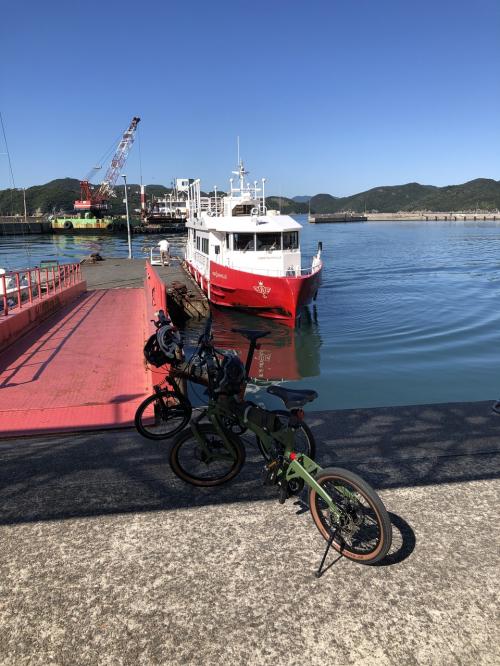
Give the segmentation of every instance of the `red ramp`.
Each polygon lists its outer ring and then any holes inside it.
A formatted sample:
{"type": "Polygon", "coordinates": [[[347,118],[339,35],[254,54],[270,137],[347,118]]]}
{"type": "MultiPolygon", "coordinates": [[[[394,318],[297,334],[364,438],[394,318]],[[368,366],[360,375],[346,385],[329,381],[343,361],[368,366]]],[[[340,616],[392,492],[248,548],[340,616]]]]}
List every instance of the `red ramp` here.
{"type": "Polygon", "coordinates": [[[14,436],[40,433],[122,427],[132,425],[136,408],[146,394],[150,393],[151,385],[147,375],[142,352],[145,336],[145,298],[143,289],[111,289],[88,292],[70,305],[65,307],[18,341],[0,355],[0,436],[14,436]]]}

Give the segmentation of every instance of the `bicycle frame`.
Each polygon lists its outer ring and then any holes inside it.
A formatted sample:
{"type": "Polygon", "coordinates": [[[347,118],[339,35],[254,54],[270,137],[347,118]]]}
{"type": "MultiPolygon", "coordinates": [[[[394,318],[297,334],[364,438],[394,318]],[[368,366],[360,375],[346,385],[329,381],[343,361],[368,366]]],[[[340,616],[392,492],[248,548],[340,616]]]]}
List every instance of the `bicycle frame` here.
{"type": "MultiPolygon", "coordinates": [[[[239,423],[255,433],[266,449],[271,452],[274,442],[280,443],[284,448],[283,458],[285,462],[283,470],[278,474],[278,478],[282,477],[284,472],[286,482],[300,478],[324,500],[336,519],[340,519],[341,514],[333,500],[320,484],[313,477],[323,470],[320,465],[304,454],[297,454],[293,453],[294,430],[291,426],[271,433],[250,420],[238,418],[239,423]]],[[[210,401],[206,409],[202,410],[199,416],[191,421],[190,427],[208,460],[220,458],[221,454],[211,455],[203,434],[198,427],[200,421],[207,416],[221,439],[229,455],[234,457],[235,453],[234,443],[230,440],[234,437],[240,438],[234,433],[229,433],[223,424],[224,417],[234,419],[240,406],[235,403],[233,398],[226,401],[210,401]]],[[[348,497],[353,495],[341,485],[337,490],[348,497]]],[[[222,459],[227,459],[225,454],[222,459]]]]}
{"type": "MultiPolygon", "coordinates": [[[[271,454],[275,441],[283,447],[283,465],[279,471],[277,479],[282,479],[283,475],[286,483],[294,479],[301,479],[323,499],[336,519],[340,519],[341,514],[333,500],[320,484],[313,477],[323,470],[316,462],[303,453],[297,454],[292,450],[295,438],[294,429],[291,425],[271,432],[246,417],[248,411],[246,408],[243,417],[239,415],[242,405],[236,401],[233,397],[215,396],[212,389],[209,370],[208,375],[208,388],[209,396],[208,405],[196,418],[192,419],[189,426],[205,456],[207,461],[218,459],[232,459],[237,454],[233,438],[237,438],[238,442],[242,445],[238,434],[228,431],[222,420],[227,419],[249,429],[255,433],[266,450],[271,454]],[[227,453],[212,453],[209,449],[204,435],[199,427],[199,423],[206,415],[222,441],[227,453]]],[[[256,340],[252,340],[249,346],[245,366],[247,377],[250,370],[254,352],[258,347],[256,340]]],[[[213,361],[218,364],[217,354],[224,353],[207,343],[207,349],[211,350],[213,355],[213,361]]],[[[175,371],[170,379],[175,392],[184,393],[175,379],[175,371]]],[[[353,496],[351,492],[340,486],[336,489],[347,497],[353,496]]],[[[176,379],[190,379],[190,377],[180,373],[176,379]]],[[[243,394],[246,387],[246,383],[241,393],[243,394]]],[[[207,327],[204,335],[208,335],[207,327]]]]}

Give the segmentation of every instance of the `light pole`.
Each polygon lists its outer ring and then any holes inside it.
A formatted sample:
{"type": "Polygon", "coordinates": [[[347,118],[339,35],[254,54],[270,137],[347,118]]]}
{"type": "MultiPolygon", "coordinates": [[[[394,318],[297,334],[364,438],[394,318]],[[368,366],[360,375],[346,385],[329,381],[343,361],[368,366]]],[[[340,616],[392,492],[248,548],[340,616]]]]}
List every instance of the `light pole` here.
{"type": "Polygon", "coordinates": [[[26,190],[25,188],[21,188],[23,189],[24,211],[24,220],[26,224],[27,222],[27,217],[26,198],[26,190]]]}
{"type": "Polygon", "coordinates": [[[128,243],[128,259],[132,259],[131,231],[130,226],[130,222],[128,202],[127,184],[126,175],[122,173],[122,177],[124,180],[125,199],[126,211],[127,225],[128,243]]]}

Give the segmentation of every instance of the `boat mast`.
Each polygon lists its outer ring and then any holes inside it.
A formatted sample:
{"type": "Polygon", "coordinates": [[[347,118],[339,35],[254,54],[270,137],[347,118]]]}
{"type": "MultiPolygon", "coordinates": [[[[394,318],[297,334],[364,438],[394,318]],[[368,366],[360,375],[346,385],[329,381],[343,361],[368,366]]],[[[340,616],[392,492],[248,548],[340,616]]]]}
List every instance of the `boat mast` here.
{"type": "MultiPolygon", "coordinates": [[[[232,171],[233,174],[238,176],[240,181],[240,196],[244,195],[243,194],[244,186],[244,177],[250,173],[245,171],[243,163],[240,157],[240,140],[238,135],[237,137],[237,147],[238,171],[232,171]]],[[[232,183],[232,179],[230,179],[231,183],[232,183]]],[[[231,186],[231,192],[232,190],[232,185],[231,186]]]]}

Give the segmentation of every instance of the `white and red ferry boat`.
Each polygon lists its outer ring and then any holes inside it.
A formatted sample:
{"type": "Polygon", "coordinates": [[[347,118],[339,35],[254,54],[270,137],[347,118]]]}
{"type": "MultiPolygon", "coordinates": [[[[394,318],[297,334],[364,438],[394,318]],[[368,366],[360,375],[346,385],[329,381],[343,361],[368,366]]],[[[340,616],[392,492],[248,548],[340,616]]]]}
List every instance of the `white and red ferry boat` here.
{"type": "Polygon", "coordinates": [[[316,298],[322,273],[321,242],[309,268],[301,268],[300,232],[303,226],[289,216],[266,209],[263,178],[261,188],[245,182],[246,171],[240,160],[238,171],[232,172],[239,177],[239,187],[234,187],[231,177],[229,194],[219,197],[215,188],[213,196],[202,198],[199,179],[189,185],[187,226],[188,232],[185,259],[188,269],[213,304],[246,310],[261,316],[276,319],[294,326],[302,307],[316,298]]]}

